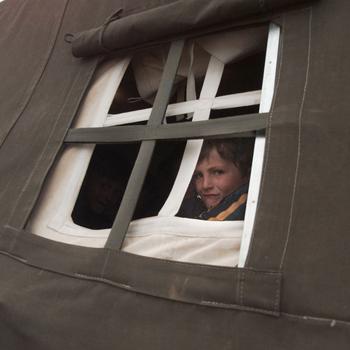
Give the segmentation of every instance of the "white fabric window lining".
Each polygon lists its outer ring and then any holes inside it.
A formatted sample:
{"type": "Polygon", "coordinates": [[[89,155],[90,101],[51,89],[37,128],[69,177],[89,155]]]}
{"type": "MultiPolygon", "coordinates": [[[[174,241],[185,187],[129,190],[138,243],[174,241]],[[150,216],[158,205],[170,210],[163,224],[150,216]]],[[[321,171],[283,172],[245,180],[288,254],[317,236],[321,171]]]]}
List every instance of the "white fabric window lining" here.
{"type": "MultiPolygon", "coordinates": [[[[187,101],[168,105],[165,117],[167,117],[191,113],[198,109],[204,109],[209,105],[211,105],[211,109],[216,110],[256,105],[260,104],[261,90],[255,90],[242,93],[238,93],[234,94],[217,97],[187,101]]],[[[117,114],[109,114],[106,120],[104,121],[103,126],[114,126],[134,123],[138,122],[147,121],[151,113],[151,108],[117,114]]]]}
{"type": "MultiPolygon", "coordinates": [[[[42,191],[40,198],[31,217],[28,227],[31,231],[50,239],[55,239],[54,236],[58,233],[72,232],[73,225],[76,232],[82,231],[86,231],[87,229],[74,224],[71,217],[71,213],[73,209],[92,154],[94,149],[94,145],[81,145],[79,146],[67,146],[56,163],[52,172],[42,191]]],[[[98,127],[102,126],[119,85],[130,62],[130,57],[106,62],[100,66],[95,78],[94,82],[90,88],[79,112],[79,116],[73,126],[74,128],[85,127],[98,127]]]]}
{"type": "MultiPolygon", "coordinates": [[[[244,267],[248,253],[250,244],[252,237],[256,211],[257,210],[258,198],[260,190],[261,179],[265,149],[265,136],[257,132],[254,149],[249,190],[247,199],[247,203],[241,246],[238,267],[244,267]]],[[[259,111],[261,113],[269,112],[271,108],[274,92],[279,44],[280,32],[280,28],[276,25],[272,23],[269,28],[269,32],[267,45],[263,81],[259,111]]]]}

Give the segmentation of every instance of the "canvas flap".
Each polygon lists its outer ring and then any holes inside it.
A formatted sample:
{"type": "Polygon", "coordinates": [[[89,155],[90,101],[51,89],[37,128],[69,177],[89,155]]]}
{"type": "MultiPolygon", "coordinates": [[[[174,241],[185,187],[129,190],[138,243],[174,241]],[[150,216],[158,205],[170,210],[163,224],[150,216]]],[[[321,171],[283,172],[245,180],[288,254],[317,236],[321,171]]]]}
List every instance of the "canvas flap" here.
{"type": "Polygon", "coordinates": [[[124,17],[122,9],[116,15],[111,17],[101,26],[74,35],[72,46],[73,54],[78,57],[86,57],[106,53],[113,51],[171,39],[175,37],[187,35],[196,31],[209,30],[228,24],[232,26],[235,22],[277,11],[306,2],[306,0],[267,0],[263,1],[251,0],[236,0],[232,1],[220,0],[215,1],[207,0],[179,0],[166,5],[160,6],[124,17]]]}

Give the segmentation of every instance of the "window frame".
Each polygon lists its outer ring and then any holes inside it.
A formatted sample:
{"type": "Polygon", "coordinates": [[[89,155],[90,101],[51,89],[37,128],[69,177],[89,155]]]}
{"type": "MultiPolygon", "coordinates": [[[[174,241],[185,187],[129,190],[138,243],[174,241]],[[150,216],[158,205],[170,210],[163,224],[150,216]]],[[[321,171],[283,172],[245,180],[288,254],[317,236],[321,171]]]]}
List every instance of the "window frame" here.
{"type": "MultiPolygon", "coordinates": [[[[241,121],[243,128],[243,132],[246,131],[244,126],[250,117],[252,121],[252,125],[260,125],[260,127],[248,129],[250,130],[263,129],[262,125],[266,125],[267,115],[267,111],[271,108],[263,107],[261,106],[258,114],[250,115],[242,115],[242,118],[238,117],[234,117],[236,124],[231,120],[225,119],[221,120],[207,121],[203,120],[199,121],[193,121],[197,126],[201,126],[201,129],[206,129],[200,134],[190,130],[189,131],[190,135],[182,132],[182,136],[178,130],[170,137],[185,139],[190,139],[228,136],[226,137],[239,136],[235,128],[239,127],[239,121],[241,121]],[[231,129],[227,129],[228,122],[235,124],[231,129]]],[[[164,131],[165,138],[169,139],[169,130],[171,129],[175,130],[177,124],[177,128],[180,129],[181,125],[175,123],[174,126],[166,125],[162,125],[162,119],[172,115],[178,111],[182,111],[182,113],[188,113],[195,112],[196,108],[209,110],[215,106],[219,108],[227,105],[228,99],[231,104],[235,98],[242,99],[242,97],[255,98],[261,93],[254,90],[253,94],[251,93],[235,94],[235,96],[226,96],[222,97],[206,96],[201,100],[201,98],[195,101],[189,101],[177,104],[177,106],[169,105],[167,100],[161,109],[165,110],[159,114],[164,114],[158,121],[158,123],[149,123],[147,126],[147,132],[152,135],[152,130],[157,129],[163,129],[164,131]]],[[[65,142],[69,144],[78,143],[100,143],[96,139],[96,135],[100,135],[106,142],[105,135],[111,125],[120,125],[122,118],[119,119],[118,123],[113,123],[113,117],[109,117],[102,122],[102,119],[95,123],[88,123],[84,125],[84,122],[79,122],[79,117],[77,122],[68,133],[65,142]],[[96,132],[95,136],[90,134],[96,132]]],[[[129,210],[128,206],[123,209],[127,202],[123,199],[109,237],[113,237],[113,233],[117,227],[120,233],[117,240],[109,238],[106,243],[105,247],[116,250],[121,249],[124,238],[132,218],[125,218],[125,211],[129,210]],[[123,227],[121,230],[120,219],[123,216],[123,227]]],[[[262,156],[257,157],[255,154],[264,154],[264,141],[260,142],[260,146],[256,146],[254,152],[253,168],[250,186],[252,186],[253,181],[257,181],[257,185],[255,189],[256,194],[251,199],[248,194],[248,201],[252,203],[257,201],[257,195],[259,191],[262,163],[262,156]],[[256,163],[260,161],[260,165],[256,163]]],[[[244,262],[249,246],[250,239],[253,227],[251,223],[250,228],[245,224],[248,215],[249,222],[254,223],[256,208],[256,206],[248,205],[247,210],[246,217],[244,221],[244,230],[243,228],[244,242],[242,239],[242,245],[244,248],[244,254],[241,248],[239,266],[244,266],[244,262]]],[[[54,226],[57,231],[64,226],[68,229],[74,230],[80,226],[73,223],[72,220],[67,220],[67,211],[63,216],[59,209],[55,218],[51,223],[53,228],[54,226]]],[[[266,97],[266,101],[270,98],[269,107],[271,104],[273,93],[274,77],[271,91],[271,84],[264,88],[264,84],[262,94],[267,94],[266,90],[270,92],[270,97],[266,97]]],[[[84,162],[86,168],[89,162],[85,160],[93,154],[93,146],[89,145],[85,145],[82,147],[86,147],[86,156],[84,162]]],[[[170,209],[164,210],[165,204],[160,212],[160,216],[174,215],[174,208],[170,209]]],[[[152,109],[140,111],[139,115],[146,120],[148,116],[155,107],[152,109]]],[[[199,154],[202,141],[196,140],[189,141],[197,144],[197,157],[199,154]]],[[[124,123],[127,119],[128,115],[135,114],[138,112],[129,112],[124,114],[124,123]]],[[[157,141],[154,137],[153,141],[147,140],[143,140],[142,143],[146,143],[149,145],[157,141]]],[[[131,126],[130,130],[144,129],[144,126],[131,126]]],[[[127,195],[128,198],[132,197],[137,199],[133,191],[127,195]]],[[[139,170],[135,171],[134,177],[139,179],[139,170]]],[[[159,98],[162,101],[170,99],[163,96],[159,98]]],[[[167,202],[171,202],[171,193],[168,197],[167,202]]],[[[264,140],[263,132],[259,138],[259,139],[264,140]]],[[[277,55],[276,53],[274,64],[276,65],[277,59],[277,55]]],[[[196,161],[192,160],[192,166],[195,166],[196,161]]],[[[120,136],[116,143],[122,142],[120,136]]],[[[183,45],[183,41],[179,41],[178,45],[183,45]]],[[[129,184],[130,189],[135,187],[131,184],[129,184]]],[[[279,29],[276,25],[271,24],[271,28],[273,26],[279,29]]],[[[62,206],[64,206],[65,201],[62,199],[62,206]]],[[[269,46],[270,34],[268,36],[268,44],[269,46]]],[[[264,97],[261,97],[260,105],[262,102],[264,97]]],[[[150,156],[152,152],[145,152],[150,156]]],[[[172,84],[168,85],[168,89],[171,88],[172,84]]],[[[125,61],[130,60],[130,58],[126,58],[125,61]]],[[[170,53],[169,58],[174,54],[170,53]]],[[[172,190],[176,189],[175,184],[172,190]]],[[[128,127],[123,127],[124,131],[128,127]]],[[[161,140],[162,135],[158,136],[161,140]]],[[[82,172],[85,175],[86,170],[82,172]]],[[[265,75],[266,66],[264,72],[264,77],[265,75]]],[[[116,133],[113,137],[118,136],[116,133]]],[[[267,58],[264,63],[266,65],[267,58]]],[[[72,210],[68,210],[70,214],[72,210]]],[[[102,230],[107,232],[110,230],[102,230]]],[[[75,194],[77,198],[78,193],[75,194]]],[[[265,82],[265,76],[263,81],[265,82]]],[[[91,111],[89,114],[92,115],[91,111]]]]}

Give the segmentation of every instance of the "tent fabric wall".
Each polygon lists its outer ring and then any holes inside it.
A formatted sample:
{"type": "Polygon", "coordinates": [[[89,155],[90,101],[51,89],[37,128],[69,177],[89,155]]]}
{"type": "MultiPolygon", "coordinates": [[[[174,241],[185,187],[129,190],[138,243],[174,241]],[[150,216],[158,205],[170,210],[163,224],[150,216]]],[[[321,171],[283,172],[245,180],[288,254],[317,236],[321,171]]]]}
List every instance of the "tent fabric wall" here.
{"type": "Polygon", "coordinates": [[[347,42],[348,33],[343,27],[350,9],[350,3],[338,1],[324,1],[302,12],[289,15],[291,20],[283,23],[283,34],[282,63],[274,108],[272,112],[270,132],[268,136],[269,146],[266,155],[266,165],[260,204],[257,214],[254,237],[248,265],[268,269],[282,269],[284,277],[284,290],[282,298],[282,308],[289,312],[349,320],[348,294],[344,291],[350,284],[350,266],[348,258],[350,243],[346,233],[350,229],[348,217],[349,199],[349,143],[347,135],[349,128],[349,106],[347,84],[350,74],[349,66],[350,48],[347,42]],[[337,20],[329,15],[337,13],[337,20]]]}
{"type": "Polygon", "coordinates": [[[13,126],[27,105],[34,90],[44,70],[54,45],[56,38],[66,6],[67,1],[55,2],[51,12],[43,11],[40,1],[35,1],[31,3],[20,1],[7,1],[1,4],[0,11],[0,25],[2,50],[0,67],[1,71],[2,83],[0,87],[0,94],[8,98],[2,98],[1,108],[2,114],[0,134],[0,144],[2,144],[7,134],[13,126]],[[23,48],[23,60],[18,60],[14,59],[23,48]],[[36,22],[40,22],[45,30],[36,25],[36,22]],[[26,35],[29,30],[33,34],[30,36],[26,35]],[[33,13],[30,17],[26,13],[33,13]],[[32,21],[34,14],[36,21],[32,21]],[[5,74],[10,72],[13,74],[5,74]]]}
{"type": "Polygon", "coordinates": [[[66,33],[83,29],[98,23],[118,6],[115,1],[106,1],[105,6],[95,8],[93,4],[87,5],[85,1],[54,1],[50,4],[37,0],[26,2],[14,0],[6,0],[1,9],[3,21],[0,37],[2,48],[0,58],[2,102],[0,106],[2,143],[6,139],[0,150],[1,177],[0,182],[0,201],[7,204],[0,207],[0,221],[3,225],[11,221],[24,224],[39,192],[45,177],[57,153],[61,147],[63,138],[74,116],[97,63],[97,59],[81,60],[72,57],[70,45],[64,39],[66,33]]]}
{"type": "MultiPolygon", "coordinates": [[[[72,57],[70,45],[64,41],[65,34],[96,27],[123,5],[121,1],[97,1],[72,0],[67,2],[35,0],[28,2],[6,0],[0,7],[0,20],[7,24],[5,17],[27,25],[20,44],[15,40],[19,25],[0,33],[1,52],[11,52],[11,58],[20,64],[28,51],[33,55],[27,70],[19,70],[21,77],[1,68],[1,78],[10,88],[1,87],[0,121],[4,137],[0,150],[0,348],[8,350],[31,349],[188,349],[348,349],[350,342],[350,309],[348,304],[350,281],[348,219],[349,195],[349,150],[348,133],[350,125],[348,92],[350,48],[348,44],[348,16],[350,4],[347,0],[322,0],[311,5],[274,15],[272,20],[281,26],[282,32],[276,92],[267,130],[267,145],[262,187],[252,243],[245,269],[212,267],[164,261],[109,250],[70,246],[33,235],[24,228],[27,219],[84,94],[99,58],[79,59],[72,57]],[[58,14],[47,22],[48,30],[39,33],[36,24],[50,15],[54,7],[58,14]],[[15,96],[11,84],[19,87],[19,94],[15,96]],[[41,34],[41,45],[31,38],[41,34]]],[[[129,3],[130,16],[142,8],[141,2],[129,3]]],[[[9,56],[0,54],[0,67],[10,67],[9,56]]],[[[144,9],[172,1],[149,1],[144,9]]]]}

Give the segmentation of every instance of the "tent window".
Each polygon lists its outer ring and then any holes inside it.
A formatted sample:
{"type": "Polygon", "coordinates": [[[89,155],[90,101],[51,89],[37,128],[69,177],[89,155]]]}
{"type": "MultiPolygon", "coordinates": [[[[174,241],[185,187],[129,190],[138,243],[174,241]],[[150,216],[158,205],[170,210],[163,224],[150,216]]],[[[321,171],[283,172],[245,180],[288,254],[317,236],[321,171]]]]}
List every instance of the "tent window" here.
{"type": "MultiPolygon", "coordinates": [[[[264,132],[244,132],[235,136],[249,141],[252,148],[257,134],[251,172],[245,220],[215,222],[180,217],[182,203],[193,188],[193,176],[203,143],[201,136],[211,138],[218,133],[228,140],[249,121],[269,110],[274,87],[274,74],[277,57],[278,28],[272,24],[270,28],[262,26],[203,37],[187,43],[183,51],[178,70],[172,87],[163,125],[159,127],[145,126],[151,115],[166,59],[168,48],[164,46],[137,54],[132,58],[115,59],[102,64],[68,136],[66,145],[49,178],[29,223],[29,229],[33,232],[48,238],[72,244],[95,247],[104,247],[115,217],[129,199],[134,201],[138,193],[133,194],[130,182],[139,156],[140,144],[155,142],[156,146],[144,184],[141,188],[135,211],[126,223],[128,230],[122,249],[131,253],[167,259],[198,263],[232,266],[238,264],[239,248],[243,233],[243,247],[248,247],[259,189],[264,143],[264,132]],[[88,198],[97,186],[109,188],[112,195],[102,215],[92,215],[87,208],[88,198]],[[124,191],[129,180],[128,191],[124,191]]],[[[244,264],[246,251],[241,253],[240,264],[244,264]]]]}

